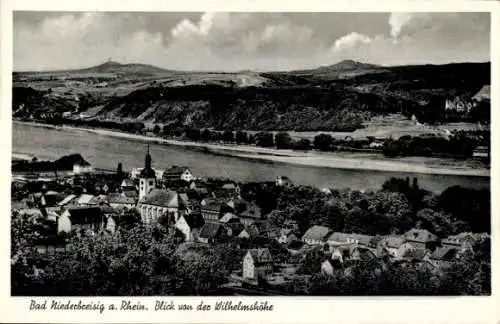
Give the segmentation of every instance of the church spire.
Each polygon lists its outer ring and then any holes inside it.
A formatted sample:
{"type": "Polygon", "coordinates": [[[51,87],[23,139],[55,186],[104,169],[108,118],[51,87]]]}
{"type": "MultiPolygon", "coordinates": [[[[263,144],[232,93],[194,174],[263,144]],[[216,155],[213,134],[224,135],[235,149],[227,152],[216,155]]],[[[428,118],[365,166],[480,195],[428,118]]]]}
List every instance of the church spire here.
{"type": "Polygon", "coordinates": [[[148,143],[147,145],[147,153],[145,157],[145,164],[143,169],[141,172],[141,177],[148,178],[155,178],[155,173],[153,169],[152,168],[152,159],[150,153],[150,148],[148,143]]]}
{"type": "Polygon", "coordinates": [[[151,165],[152,159],[150,154],[149,143],[147,145],[147,153],[145,159],[145,168],[147,169],[151,169],[151,165]]]}

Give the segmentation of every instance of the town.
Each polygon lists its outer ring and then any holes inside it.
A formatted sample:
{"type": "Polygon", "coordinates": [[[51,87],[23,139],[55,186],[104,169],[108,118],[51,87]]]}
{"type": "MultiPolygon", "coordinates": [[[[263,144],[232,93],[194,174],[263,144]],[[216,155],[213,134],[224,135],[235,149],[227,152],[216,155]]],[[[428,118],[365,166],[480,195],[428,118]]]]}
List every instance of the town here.
{"type": "Polygon", "coordinates": [[[188,166],[173,166],[165,170],[153,169],[153,154],[147,144],[143,166],[126,171],[118,160],[116,171],[95,169],[78,154],[66,156],[54,162],[40,161],[14,161],[11,189],[12,209],[12,295],[296,295],[301,294],[354,295],[489,294],[490,243],[489,190],[476,190],[454,186],[438,195],[419,187],[418,179],[389,179],[380,190],[367,192],[336,188],[318,188],[296,185],[285,175],[263,183],[242,183],[228,179],[206,179],[192,172],[188,166]]]}

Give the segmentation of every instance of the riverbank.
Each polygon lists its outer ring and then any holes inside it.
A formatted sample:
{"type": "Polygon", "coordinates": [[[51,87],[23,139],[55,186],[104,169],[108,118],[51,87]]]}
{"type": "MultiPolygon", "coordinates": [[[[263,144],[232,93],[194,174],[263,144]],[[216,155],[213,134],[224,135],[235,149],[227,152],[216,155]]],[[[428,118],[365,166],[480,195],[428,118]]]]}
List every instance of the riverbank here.
{"type": "Polygon", "coordinates": [[[224,155],[266,162],[284,163],[303,166],[344,169],[403,172],[431,174],[490,177],[489,169],[479,167],[471,161],[459,161],[431,158],[412,157],[395,160],[375,154],[348,153],[338,152],[333,153],[329,152],[280,150],[246,145],[239,145],[204,143],[192,142],[126,133],[104,129],[95,129],[66,126],[56,126],[31,122],[19,121],[13,121],[15,123],[64,131],[83,131],[105,136],[156,143],[166,145],[173,145],[212,154],[224,155]]]}

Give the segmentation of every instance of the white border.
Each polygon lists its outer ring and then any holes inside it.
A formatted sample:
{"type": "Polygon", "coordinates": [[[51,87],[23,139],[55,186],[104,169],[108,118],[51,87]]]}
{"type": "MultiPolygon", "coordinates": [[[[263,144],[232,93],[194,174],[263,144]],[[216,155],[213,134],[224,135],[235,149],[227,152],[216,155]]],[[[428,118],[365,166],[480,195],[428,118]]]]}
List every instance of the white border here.
{"type": "MultiPolygon", "coordinates": [[[[324,1],[315,0],[299,1],[228,0],[172,1],[90,0],[73,2],[54,0],[26,0],[22,1],[2,0],[1,5],[1,91],[0,130],[4,131],[0,139],[0,148],[4,153],[0,159],[2,190],[0,197],[0,204],[4,209],[0,222],[2,248],[0,252],[3,274],[0,278],[0,322],[64,322],[68,323],[87,322],[136,323],[156,322],[203,323],[207,322],[220,323],[260,322],[277,323],[329,323],[443,323],[500,323],[499,299],[498,288],[500,284],[499,271],[499,200],[500,194],[498,165],[499,161],[498,150],[500,132],[496,131],[499,118],[499,43],[500,21],[499,2],[495,1],[324,1]],[[426,297],[414,298],[296,297],[232,297],[231,300],[261,301],[267,300],[273,303],[275,310],[271,312],[250,312],[246,313],[228,312],[105,312],[101,315],[96,312],[28,312],[29,298],[10,298],[10,220],[8,208],[10,204],[10,193],[11,109],[12,33],[12,10],[79,11],[252,11],[259,12],[270,11],[291,12],[295,11],[312,12],[356,12],[360,11],[383,12],[403,11],[412,12],[422,11],[491,12],[492,94],[492,167],[491,173],[492,211],[492,277],[493,295],[488,297],[434,298],[426,297]]],[[[175,297],[176,303],[219,300],[227,298],[175,297]]],[[[120,302],[121,298],[80,298],[85,299],[120,302]]],[[[143,302],[157,298],[130,298],[143,302]]],[[[161,300],[170,300],[173,298],[165,297],[161,300]]]]}

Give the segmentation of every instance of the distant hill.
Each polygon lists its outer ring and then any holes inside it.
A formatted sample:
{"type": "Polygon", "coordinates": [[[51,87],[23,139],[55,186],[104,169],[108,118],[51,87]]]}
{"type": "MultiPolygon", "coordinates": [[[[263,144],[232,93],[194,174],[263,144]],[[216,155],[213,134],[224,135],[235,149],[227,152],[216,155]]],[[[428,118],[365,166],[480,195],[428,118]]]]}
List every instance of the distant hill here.
{"type": "Polygon", "coordinates": [[[13,91],[13,111],[16,118],[39,118],[51,112],[63,113],[72,111],[85,112],[89,117],[118,121],[135,121],[164,124],[174,127],[262,130],[320,130],[347,131],[359,128],[367,118],[390,113],[402,113],[409,115],[443,109],[445,98],[457,95],[474,95],[485,85],[490,84],[490,63],[458,63],[442,65],[382,66],[348,60],[314,69],[284,72],[260,72],[244,71],[227,73],[171,71],[144,64],[122,64],[115,62],[108,62],[86,69],[40,74],[20,73],[14,74],[13,91]]]}

